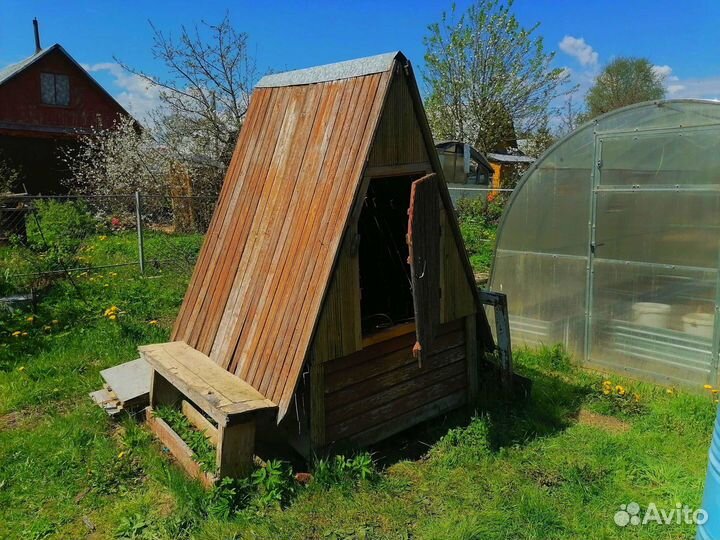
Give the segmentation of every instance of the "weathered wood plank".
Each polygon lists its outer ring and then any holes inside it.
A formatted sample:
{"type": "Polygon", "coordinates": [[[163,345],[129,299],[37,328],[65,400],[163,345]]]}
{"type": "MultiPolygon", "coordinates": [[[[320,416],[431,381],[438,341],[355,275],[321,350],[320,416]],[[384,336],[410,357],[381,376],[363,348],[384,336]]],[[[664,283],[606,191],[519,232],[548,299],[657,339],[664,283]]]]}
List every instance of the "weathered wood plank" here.
{"type": "Polygon", "coordinates": [[[358,446],[366,446],[394,435],[420,423],[437,417],[460,407],[467,401],[465,392],[460,391],[424,405],[416,409],[376,424],[367,429],[349,436],[347,440],[358,446]]]}
{"type": "Polygon", "coordinates": [[[220,367],[203,354],[193,349],[183,342],[173,342],[164,344],[147,345],[139,348],[141,355],[161,376],[169,381],[176,389],[189,398],[220,424],[227,424],[229,416],[247,412],[276,408],[275,404],[265,398],[250,385],[220,367]]]}
{"type": "Polygon", "coordinates": [[[146,422],[149,427],[162,444],[166,446],[176,460],[181,466],[190,476],[199,480],[207,487],[211,487],[215,483],[215,478],[203,471],[198,463],[194,458],[195,454],[189,447],[165,421],[155,416],[152,407],[146,408],[146,422]]]}
{"type": "Polygon", "coordinates": [[[387,402],[380,406],[365,412],[363,415],[353,417],[335,424],[328,425],[326,429],[326,436],[328,441],[332,441],[346,438],[356,433],[369,429],[375,425],[401,415],[411,410],[419,408],[427,404],[462,391],[466,399],[466,375],[464,371],[445,380],[437,382],[430,386],[403,396],[393,401],[387,402]]]}
{"type": "MultiPolygon", "coordinates": [[[[352,363],[348,363],[343,359],[339,359],[338,364],[341,360],[345,368],[341,370],[334,370],[330,369],[336,361],[326,363],[326,374],[325,383],[326,393],[330,393],[352,385],[359,383],[409,364],[414,364],[415,368],[422,369],[417,366],[417,361],[412,354],[412,350],[409,346],[401,348],[386,355],[380,355],[376,356],[370,353],[366,355],[354,354],[352,363]]],[[[462,346],[464,334],[460,332],[454,332],[450,334],[446,334],[437,338],[434,350],[427,358],[428,367],[434,365],[435,357],[450,349],[462,346]]]]}
{"type": "Polygon", "coordinates": [[[476,315],[471,315],[465,318],[465,333],[466,361],[468,384],[468,404],[472,410],[468,411],[472,414],[477,403],[479,388],[479,377],[478,364],[479,360],[477,350],[477,338],[476,315]]]}
{"type": "Polygon", "coordinates": [[[221,479],[225,477],[240,478],[248,475],[252,471],[255,442],[255,431],[256,427],[255,419],[249,421],[220,426],[219,431],[219,443],[217,447],[218,478],[221,479]]]}
{"type": "Polygon", "coordinates": [[[453,376],[464,375],[466,371],[465,357],[464,350],[460,349],[439,357],[444,361],[442,365],[435,366],[431,369],[415,369],[415,374],[405,369],[392,371],[384,377],[368,381],[351,389],[326,396],[326,420],[328,424],[336,424],[342,421],[363,416],[368,412],[389,402],[402,398],[453,376]]]}
{"type": "Polygon", "coordinates": [[[181,411],[196,428],[204,434],[211,444],[217,447],[218,443],[218,428],[213,425],[199,410],[186,400],[182,400],[181,405],[181,411]]]}

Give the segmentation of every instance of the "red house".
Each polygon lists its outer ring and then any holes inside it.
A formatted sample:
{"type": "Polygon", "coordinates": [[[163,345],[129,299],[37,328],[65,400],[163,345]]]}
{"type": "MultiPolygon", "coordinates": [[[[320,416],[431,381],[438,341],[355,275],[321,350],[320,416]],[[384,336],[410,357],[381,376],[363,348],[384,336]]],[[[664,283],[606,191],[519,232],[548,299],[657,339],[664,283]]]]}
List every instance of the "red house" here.
{"type": "MultiPolygon", "coordinates": [[[[120,115],[130,116],[128,112],[58,44],[45,49],[41,49],[36,19],[34,19],[36,52],[29,58],[0,70],[0,157],[22,172],[20,182],[30,194],[55,194],[67,191],[62,182],[69,174],[62,161],[60,152],[62,148],[77,145],[80,137],[90,132],[93,127],[111,127],[120,115]]],[[[13,186],[15,191],[23,190],[23,186],[13,186]]]]}

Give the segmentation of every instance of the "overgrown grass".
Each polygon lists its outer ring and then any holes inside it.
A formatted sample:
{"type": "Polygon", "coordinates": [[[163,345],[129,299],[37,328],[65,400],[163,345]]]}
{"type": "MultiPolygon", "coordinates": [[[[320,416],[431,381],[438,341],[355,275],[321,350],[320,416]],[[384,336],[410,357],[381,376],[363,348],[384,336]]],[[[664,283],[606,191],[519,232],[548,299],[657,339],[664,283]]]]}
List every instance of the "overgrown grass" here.
{"type": "Polygon", "coordinates": [[[507,198],[502,195],[490,202],[483,198],[462,198],[457,202],[456,207],[460,228],[473,269],[478,273],[487,273],[490,269],[495,246],[498,223],[507,198]]]}
{"type": "MultiPolygon", "coordinates": [[[[99,370],[136,357],[136,345],[166,340],[186,286],[190,271],[166,270],[141,278],[134,269],[76,275],[77,289],[64,279],[44,293],[35,314],[25,311],[1,312],[0,330],[0,538],[83,538],[92,532],[94,538],[212,539],[225,538],[409,539],[654,538],[693,538],[693,526],[676,524],[618,528],[612,520],[620,505],[635,501],[644,509],[651,503],[672,510],[677,502],[699,507],[715,409],[711,395],[697,395],[576,369],[560,348],[515,352],[517,370],[533,380],[532,396],[525,402],[506,402],[487,387],[470,423],[460,414],[439,418],[364,455],[320,458],[306,468],[315,476],[307,486],[295,481],[289,465],[273,460],[242,482],[226,482],[208,492],[181,471],[146,430],[130,416],[113,423],[86,395],[101,385],[99,370]],[[104,314],[113,305],[118,309],[114,321],[104,314]],[[425,444],[423,452],[411,451],[419,440],[425,444]]],[[[92,258],[108,249],[108,240],[92,239],[92,258]]]]}

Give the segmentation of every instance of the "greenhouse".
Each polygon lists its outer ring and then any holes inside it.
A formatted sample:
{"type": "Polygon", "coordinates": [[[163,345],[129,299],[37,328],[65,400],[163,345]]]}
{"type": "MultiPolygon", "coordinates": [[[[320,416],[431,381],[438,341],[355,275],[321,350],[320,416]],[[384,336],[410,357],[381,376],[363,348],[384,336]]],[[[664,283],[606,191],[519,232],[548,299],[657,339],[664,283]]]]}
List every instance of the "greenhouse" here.
{"type": "Polygon", "coordinates": [[[582,127],[554,145],[526,172],[509,202],[500,225],[490,288],[507,294],[513,345],[562,344],[582,365],[672,385],[697,387],[718,383],[719,302],[720,212],[720,102],[693,100],[670,100],[633,105],[607,114],[582,127]]]}

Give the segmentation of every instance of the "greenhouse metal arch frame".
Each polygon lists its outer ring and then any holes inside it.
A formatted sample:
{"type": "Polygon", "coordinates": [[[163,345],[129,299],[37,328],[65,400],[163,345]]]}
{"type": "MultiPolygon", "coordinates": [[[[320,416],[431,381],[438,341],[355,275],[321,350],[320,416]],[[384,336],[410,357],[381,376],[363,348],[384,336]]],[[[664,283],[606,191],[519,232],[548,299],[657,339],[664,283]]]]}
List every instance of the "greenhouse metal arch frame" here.
{"type": "Polygon", "coordinates": [[[695,387],[718,382],[720,318],[715,316],[720,302],[720,103],[700,100],[669,100],[637,104],[608,113],[583,126],[553,145],[528,169],[512,196],[500,222],[490,284],[492,289],[508,294],[513,340],[522,345],[562,343],[582,364],[657,382],[695,387]]]}

